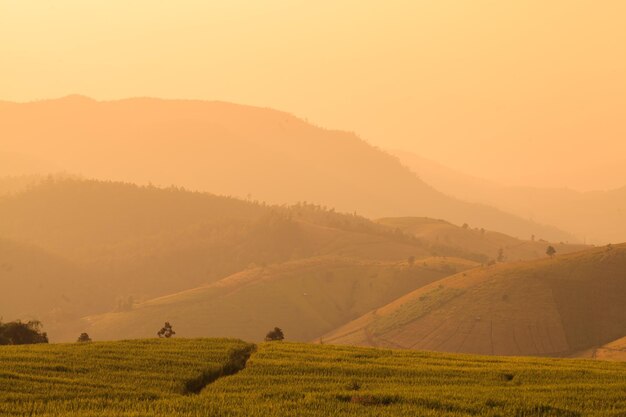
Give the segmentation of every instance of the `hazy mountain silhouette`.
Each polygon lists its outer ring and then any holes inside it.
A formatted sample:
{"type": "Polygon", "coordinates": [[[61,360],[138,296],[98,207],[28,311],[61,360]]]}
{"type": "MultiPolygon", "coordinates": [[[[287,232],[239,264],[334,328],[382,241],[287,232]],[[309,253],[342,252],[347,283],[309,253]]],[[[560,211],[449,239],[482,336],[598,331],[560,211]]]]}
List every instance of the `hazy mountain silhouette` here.
{"type": "Polygon", "coordinates": [[[619,189],[604,191],[580,192],[569,189],[522,187],[511,187],[470,176],[448,168],[442,165],[408,152],[393,151],[403,163],[417,174],[427,183],[447,194],[470,202],[488,204],[501,209],[541,223],[551,224],[575,234],[578,240],[596,244],[617,243],[626,241],[626,186],[619,189]]]}
{"type": "Polygon", "coordinates": [[[273,110],[216,102],[147,99],[143,98],[106,102],[98,102],[81,96],[72,96],[61,99],[21,104],[0,102],[0,135],[7,150],[50,160],[72,173],[105,179],[178,186],[243,197],[248,196],[273,203],[290,203],[308,201],[333,207],[340,211],[360,213],[372,217],[412,215],[442,218],[460,224],[464,222],[526,238],[532,234],[554,241],[572,240],[571,236],[553,227],[543,226],[483,205],[466,203],[444,195],[427,185],[390,155],[368,144],[351,133],[322,129],[288,114],[273,110]]]}

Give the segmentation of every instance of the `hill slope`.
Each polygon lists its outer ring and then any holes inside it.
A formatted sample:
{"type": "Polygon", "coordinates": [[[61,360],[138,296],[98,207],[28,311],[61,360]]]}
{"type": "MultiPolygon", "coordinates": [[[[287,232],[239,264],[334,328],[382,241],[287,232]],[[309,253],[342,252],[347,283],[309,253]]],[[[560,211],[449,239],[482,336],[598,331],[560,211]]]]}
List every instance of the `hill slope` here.
{"type": "Polygon", "coordinates": [[[585,351],[576,353],[573,357],[589,358],[613,361],[622,361],[626,362],[626,336],[605,344],[599,347],[586,350],[585,351]]]}
{"type": "Polygon", "coordinates": [[[409,266],[405,263],[396,263],[360,260],[338,257],[318,257],[245,270],[211,284],[137,304],[129,311],[86,317],[65,340],[77,332],[86,331],[98,340],[108,339],[152,337],[165,320],[174,324],[179,335],[192,336],[222,336],[244,338],[248,340],[262,340],[266,331],[278,325],[289,335],[290,340],[307,341],[312,340],[362,314],[413,290],[457,271],[473,267],[474,263],[458,259],[428,258],[418,266],[409,266]]]}
{"type": "Polygon", "coordinates": [[[386,260],[405,260],[409,256],[430,257],[430,250],[414,238],[396,234],[390,229],[361,217],[339,214],[314,206],[301,204],[291,207],[272,207],[204,193],[195,193],[173,188],[138,187],[128,184],[72,180],[49,180],[20,194],[0,198],[0,235],[39,246],[80,263],[99,273],[99,277],[115,285],[123,285],[153,296],[189,288],[218,279],[254,264],[266,264],[311,256],[328,254],[386,260]]]}
{"type": "Polygon", "coordinates": [[[626,310],[623,305],[626,298],[626,245],[600,248],[564,255],[549,259],[479,268],[449,277],[405,295],[384,307],[373,311],[325,336],[327,342],[502,355],[567,355],[612,341],[626,334],[626,310]]]}
{"type": "MultiPolygon", "coordinates": [[[[546,250],[550,242],[535,240],[522,240],[500,233],[477,228],[473,229],[466,225],[462,227],[456,226],[446,221],[426,218],[404,217],[400,218],[385,218],[377,220],[380,224],[399,229],[415,237],[421,241],[428,244],[436,252],[438,247],[445,248],[448,252],[455,247],[459,251],[457,256],[470,257],[466,254],[482,254],[482,261],[496,260],[503,261],[529,260],[547,257],[546,250]]],[[[588,246],[560,242],[553,244],[558,253],[567,253],[584,249],[588,246]]]]}
{"type": "Polygon", "coordinates": [[[400,164],[397,159],[369,145],[353,134],[318,128],[283,112],[218,102],[142,99],[100,102],[81,97],[73,96],[62,99],[22,104],[0,102],[0,136],[6,149],[13,152],[30,153],[34,157],[50,159],[70,172],[96,178],[180,186],[227,195],[245,196],[252,194],[254,198],[278,204],[311,201],[347,212],[356,211],[370,217],[413,215],[443,218],[460,224],[464,222],[517,236],[536,235],[550,240],[569,241],[571,236],[554,228],[540,225],[486,206],[464,203],[437,192],[400,164]]]}
{"type": "MultiPolygon", "coordinates": [[[[59,273],[60,268],[50,267],[54,274],[41,272],[52,282],[60,281],[63,276],[72,277],[76,287],[89,289],[79,304],[71,293],[63,292],[72,301],[72,314],[86,315],[126,309],[135,303],[208,284],[245,269],[317,256],[337,256],[374,261],[393,262],[406,261],[409,257],[426,258],[433,254],[431,247],[415,238],[359,216],[342,214],[308,204],[300,204],[288,207],[270,206],[203,193],[196,193],[174,188],[139,187],[129,184],[69,179],[47,179],[23,192],[0,197],[0,236],[30,246],[36,246],[82,273],[59,273]]],[[[54,321],[48,315],[55,297],[50,297],[47,289],[16,273],[2,277],[2,283],[12,288],[20,282],[21,294],[34,300],[48,300],[41,303],[21,303],[20,315],[54,321]]],[[[0,306],[0,315],[8,319],[19,312],[7,304],[0,306]]],[[[438,248],[439,255],[452,256],[459,253],[456,249],[438,248]]],[[[10,302],[17,305],[22,297],[13,297],[10,302]]]]}
{"type": "Polygon", "coordinates": [[[199,339],[187,340],[176,339],[10,347],[0,348],[0,388],[4,396],[0,406],[0,415],[111,417],[125,415],[166,416],[299,416],[310,417],[343,416],[390,416],[461,417],[477,416],[590,417],[616,417],[625,414],[626,364],[584,360],[492,357],[288,343],[261,343],[240,372],[224,378],[211,379],[232,360],[233,354],[249,348],[244,342],[232,340],[199,339]],[[191,380],[209,384],[196,395],[187,394],[185,388],[191,380]]]}
{"type": "Polygon", "coordinates": [[[89,294],[98,293],[102,297],[107,298],[99,284],[94,282],[87,286],[89,273],[71,262],[36,247],[0,238],[0,285],[2,289],[0,293],[0,319],[7,321],[18,319],[46,318],[48,322],[52,322],[72,318],[94,306],[99,306],[99,298],[91,298],[89,294]]]}

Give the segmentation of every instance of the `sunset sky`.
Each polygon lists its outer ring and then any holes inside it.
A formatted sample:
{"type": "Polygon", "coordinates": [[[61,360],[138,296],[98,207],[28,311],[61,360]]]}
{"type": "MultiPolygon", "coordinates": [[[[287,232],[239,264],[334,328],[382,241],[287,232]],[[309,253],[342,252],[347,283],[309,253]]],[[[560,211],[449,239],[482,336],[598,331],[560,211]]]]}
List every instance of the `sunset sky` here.
{"type": "Polygon", "coordinates": [[[321,126],[357,132],[363,139],[383,148],[408,150],[468,173],[511,184],[570,187],[582,190],[626,186],[626,0],[553,0],[417,0],[403,1],[337,0],[230,0],[226,1],[70,0],[0,0],[0,100],[27,101],[81,93],[102,100],[141,96],[219,100],[270,107],[291,112],[321,126]]]}

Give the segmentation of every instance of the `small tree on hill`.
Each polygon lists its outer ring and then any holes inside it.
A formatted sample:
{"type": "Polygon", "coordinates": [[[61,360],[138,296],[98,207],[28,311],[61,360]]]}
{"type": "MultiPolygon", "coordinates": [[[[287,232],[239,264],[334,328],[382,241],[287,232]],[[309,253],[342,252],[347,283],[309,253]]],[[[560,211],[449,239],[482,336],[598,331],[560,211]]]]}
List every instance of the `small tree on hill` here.
{"type": "Polygon", "coordinates": [[[42,329],[42,324],[38,321],[31,321],[24,323],[20,321],[13,321],[15,322],[1,323],[0,321],[0,345],[16,345],[33,344],[48,343],[47,333],[41,331],[42,329]]]}
{"type": "Polygon", "coordinates": [[[92,340],[87,333],[81,333],[77,340],[78,343],[87,343],[92,341],[92,340]]]}
{"type": "Polygon", "coordinates": [[[284,340],[284,334],[283,332],[280,328],[276,327],[274,329],[270,331],[266,334],[265,341],[279,341],[284,340]]]}
{"type": "Polygon", "coordinates": [[[499,248],[498,253],[497,259],[496,257],[497,262],[504,262],[505,259],[504,252],[503,248],[499,248]]]}
{"type": "Polygon", "coordinates": [[[548,246],[546,250],[546,254],[551,257],[554,257],[555,253],[556,255],[556,250],[552,245],[548,246]]]}
{"type": "Polygon", "coordinates": [[[161,338],[170,338],[174,335],[177,333],[173,330],[173,329],[171,324],[169,322],[165,322],[164,326],[157,332],[158,337],[161,338]]]}

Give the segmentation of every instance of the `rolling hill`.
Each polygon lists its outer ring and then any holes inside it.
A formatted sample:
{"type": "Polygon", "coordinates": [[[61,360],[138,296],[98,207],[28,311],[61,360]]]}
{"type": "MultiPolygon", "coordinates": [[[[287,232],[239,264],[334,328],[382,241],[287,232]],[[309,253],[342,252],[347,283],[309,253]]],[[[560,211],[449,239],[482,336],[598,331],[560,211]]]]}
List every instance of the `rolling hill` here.
{"type": "Polygon", "coordinates": [[[330,343],[366,345],[501,355],[543,355],[566,356],[610,342],[626,335],[626,310],[623,305],[626,298],[626,244],[616,246],[601,247],[541,260],[502,264],[475,269],[443,279],[414,291],[381,308],[372,311],[324,337],[330,343]]]}
{"type": "Polygon", "coordinates": [[[552,241],[571,241],[572,236],[553,227],[541,225],[484,205],[466,203],[444,195],[424,183],[394,157],[368,144],[353,134],[316,127],[286,113],[273,110],[218,102],[149,99],[145,98],[100,102],[76,95],[61,99],[19,104],[0,101],[0,136],[7,151],[50,160],[71,173],[108,180],[128,181],[141,184],[177,185],[192,189],[242,197],[251,195],[256,199],[278,204],[292,204],[299,201],[309,201],[345,212],[358,212],[369,217],[422,216],[441,218],[460,224],[466,223],[524,238],[532,234],[552,241]]]}
{"type": "Polygon", "coordinates": [[[0,318],[6,321],[20,319],[45,318],[50,324],[74,318],[94,307],[104,307],[98,301],[107,297],[99,283],[93,281],[88,285],[89,272],[66,260],[36,247],[0,238],[0,282],[2,290],[0,294],[0,318]],[[100,298],[89,297],[94,293],[100,294],[100,298]]]}
{"type": "Polygon", "coordinates": [[[307,341],[312,340],[376,307],[381,306],[406,293],[458,271],[476,266],[474,262],[452,258],[428,258],[413,266],[406,263],[361,260],[342,257],[315,257],[241,271],[214,283],[136,304],[128,311],[87,317],[66,336],[61,336],[61,340],[70,340],[75,337],[74,333],[85,331],[99,340],[152,337],[166,319],[175,325],[177,334],[189,337],[226,336],[258,341],[263,338],[267,330],[279,325],[289,336],[290,340],[307,341]]]}
{"type": "Polygon", "coordinates": [[[442,247],[448,252],[455,247],[459,252],[457,256],[464,257],[470,257],[462,254],[481,254],[483,259],[475,259],[485,262],[494,260],[505,261],[529,260],[546,257],[546,247],[551,244],[555,247],[558,253],[565,253],[582,250],[588,246],[579,244],[555,243],[550,243],[543,240],[522,240],[498,232],[488,231],[484,229],[472,228],[467,225],[460,227],[443,220],[411,217],[401,218],[384,218],[376,221],[381,224],[398,229],[415,237],[421,241],[429,244],[433,251],[437,253],[437,248],[442,247]]]}
{"type": "MultiPolygon", "coordinates": [[[[415,238],[359,216],[343,214],[308,204],[299,204],[288,207],[272,206],[175,188],[141,187],[129,184],[62,178],[49,178],[23,192],[0,197],[0,236],[28,247],[36,247],[69,267],[83,272],[61,273],[59,267],[51,267],[46,279],[55,282],[65,276],[71,277],[77,288],[89,289],[78,304],[74,302],[71,315],[85,315],[125,309],[134,303],[202,286],[243,270],[317,256],[336,256],[375,261],[396,262],[430,257],[433,252],[429,246],[415,238]]],[[[55,296],[47,298],[47,289],[31,281],[17,269],[13,274],[2,275],[0,282],[11,289],[19,280],[21,291],[29,292],[33,300],[56,300],[55,296]]],[[[19,312],[6,304],[0,315],[7,318],[17,313],[49,320],[50,302],[24,302],[19,312]]],[[[459,250],[440,248],[439,255],[454,256],[459,250]]],[[[72,300],[77,299],[72,294],[63,293],[72,300]]]]}
{"type": "MultiPolygon", "coordinates": [[[[371,266],[359,266],[364,270],[381,268],[398,272],[411,259],[417,271],[432,256],[450,257],[449,263],[467,262],[465,267],[452,266],[429,277],[440,278],[477,262],[487,262],[496,243],[510,242],[510,247],[530,245],[500,234],[467,230],[444,222],[425,219],[386,219],[378,223],[352,214],[343,214],[321,207],[302,203],[291,206],[273,206],[175,188],[160,189],[156,187],[51,176],[20,192],[0,197],[0,236],[29,247],[36,247],[73,271],[61,273],[59,267],[49,267],[43,287],[29,274],[18,272],[0,277],[0,282],[21,293],[31,293],[32,303],[19,303],[16,297],[0,313],[7,318],[41,318],[55,332],[64,333],[68,323],[81,316],[109,313],[123,313],[153,299],[209,286],[229,276],[286,267],[288,263],[317,259],[318,277],[333,273],[336,258],[351,260],[355,272],[360,262],[372,262],[371,266]],[[486,247],[480,246],[486,238],[492,243],[486,247]],[[63,279],[73,284],[65,286],[63,279]],[[14,287],[19,280],[21,287],[14,287]]],[[[309,340],[322,334],[429,282],[419,280],[373,296],[378,300],[356,310],[349,310],[350,297],[338,304],[343,310],[327,309],[332,319],[315,322],[306,333],[298,333],[298,340],[309,340]]],[[[269,279],[258,281],[254,288],[279,292],[288,290],[290,281],[269,279]]],[[[296,318],[306,314],[297,303],[283,311],[296,318]]],[[[514,252],[507,247],[506,254],[533,257],[531,252],[514,252]]],[[[253,329],[232,336],[253,338],[253,329]]],[[[225,323],[226,312],[214,312],[225,323]]],[[[102,332],[106,338],[116,338],[115,333],[102,332]]],[[[218,329],[213,333],[198,333],[193,335],[219,335],[218,329]]],[[[333,289],[328,287],[326,295],[332,299],[333,289]]],[[[268,320],[279,321],[279,316],[268,316],[268,320]]]]}
{"type": "Polygon", "coordinates": [[[573,357],[586,358],[590,358],[602,360],[626,362],[626,336],[605,344],[601,346],[583,351],[572,355],[573,357]]]}

